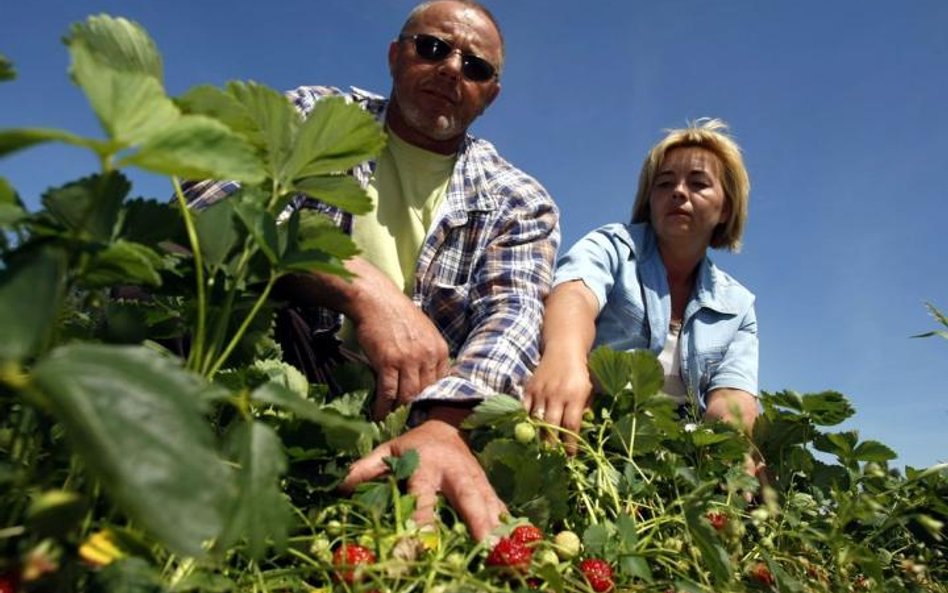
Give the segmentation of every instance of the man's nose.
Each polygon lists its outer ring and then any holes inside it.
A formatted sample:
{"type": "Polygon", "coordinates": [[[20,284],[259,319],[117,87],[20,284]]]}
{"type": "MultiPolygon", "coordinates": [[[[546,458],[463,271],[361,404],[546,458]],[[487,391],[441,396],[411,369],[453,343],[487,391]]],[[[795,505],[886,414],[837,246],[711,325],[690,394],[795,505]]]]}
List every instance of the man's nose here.
{"type": "Polygon", "coordinates": [[[461,51],[454,47],[449,54],[442,60],[439,70],[444,73],[455,77],[460,77],[461,75],[463,63],[463,57],[461,51]]]}

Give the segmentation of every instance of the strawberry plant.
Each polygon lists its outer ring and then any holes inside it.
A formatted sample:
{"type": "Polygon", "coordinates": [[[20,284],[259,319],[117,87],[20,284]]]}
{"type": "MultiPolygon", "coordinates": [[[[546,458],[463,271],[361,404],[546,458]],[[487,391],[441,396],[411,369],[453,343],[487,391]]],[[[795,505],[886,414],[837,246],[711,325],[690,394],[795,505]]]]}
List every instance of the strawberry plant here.
{"type": "MultiPolygon", "coordinates": [[[[511,514],[494,539],[474,543],[454,510],[441,504],[435,526],[419,526],[411,519],[416,501],[403,490],[420,460],[413,452],[387,460],[390,475],[344,496],[335,489],[352,460],[405,429],[409,413],[403,407],[376,424],[363,420],[369,392],[358,373],[347,370],[348,393],[334,398],[283,361],[273,332],[279,280],[287,274],[312,270],[345,275],[342,261],[356,252],[350,240],[316,213],[285,208],[301,193],[357,213],[366,211],[366,196],[344,171],[377,153],[385,139],[377,123],[355,106],[327,99],[304,121],[279,93],[250,81],[199,87],[174,98],[165,95],[161,57],[145,30],[123,19],[99,15],[72,27],[66,37],[72,76],[103,126],[103,138],[87,138],[57,129],[0,130],[0,157],[45,142],[63,142],[95,153],[101,169],[43,194],[38,212],[29,212],[11,185],[0,178],[0,493],[0,589],[31,591],[231,591],[237,592],[594,591],[947,591],[945,527],[948,516],[948,468],[894,470],[890,448],[836,427],[855,412],[840,393],[762,393],[762,415],[752,436],[680,412],[662,392],[661,368],[650,353],[595,350],[589,364],[602,390],[583,420],[572,455],[551,435],[566,436],[563,429],[529,417],[518,401],[500,394],[480,404],[466,422],[472,447],[511,514]],[[242,182],[237,194],[201,212],[186,208],[180,179],[229,178],[242,182]],[[123,170],[131,166],[168,175],[173,200],[135,197],[123,170]],[[743,459],[752,450],[767,460],[767,484],[745,473],[743,459]]],[[[13,66],[0,57],[0,80],[14,78],[13,66]]]]}

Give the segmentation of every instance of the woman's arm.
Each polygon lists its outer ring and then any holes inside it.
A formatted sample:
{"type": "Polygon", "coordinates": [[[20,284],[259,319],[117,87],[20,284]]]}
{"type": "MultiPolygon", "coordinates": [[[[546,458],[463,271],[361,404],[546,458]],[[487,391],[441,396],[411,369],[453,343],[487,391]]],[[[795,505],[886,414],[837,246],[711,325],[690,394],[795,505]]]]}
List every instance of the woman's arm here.
{"type": "MultiPolygon", "coordinates": [[[[706,420],[720,420],[731,424],[743,431],[751,439],[754,425],[759,413],[758,398],[743,390],[728,388],[717,388],[709,394],[707,400],[706,420]]],[[[744,467],[747,474],[757,478],[762,486],[767,485],[766,466],[756,447],[752,452],[745,456],[744,467]]],[[[745,496],[750,499],[750,493],[745,496]]]]}

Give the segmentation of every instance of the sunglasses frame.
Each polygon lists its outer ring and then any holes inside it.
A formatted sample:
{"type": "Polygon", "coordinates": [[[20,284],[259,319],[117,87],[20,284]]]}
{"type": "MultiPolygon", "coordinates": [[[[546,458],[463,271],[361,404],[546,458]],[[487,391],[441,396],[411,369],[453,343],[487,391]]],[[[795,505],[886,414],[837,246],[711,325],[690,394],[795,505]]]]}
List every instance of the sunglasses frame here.
{"type": "Polygon", "coordinates": [[[400,42],[409,40],[413,42],[416,55],[422,59],[431,62],[440,62],[445,60],[454,53],[457,52],[461,55],[461,72],[465,79],[479,83],[491,81],[499,78],[498,68],[484,58],[472,53],[466,53],[457,48],[451,43],[435,35],[424,33],[398,35],[398,41],[400,42]],[[443,45],[449,49],[443,57],[428,57],[422,54],[419,50],[419,39],[427,39],[443,45]],[[469,66],[477,61],[487,67],[489,74],[486,78],[477,78],[469,76],[469,66]]]}

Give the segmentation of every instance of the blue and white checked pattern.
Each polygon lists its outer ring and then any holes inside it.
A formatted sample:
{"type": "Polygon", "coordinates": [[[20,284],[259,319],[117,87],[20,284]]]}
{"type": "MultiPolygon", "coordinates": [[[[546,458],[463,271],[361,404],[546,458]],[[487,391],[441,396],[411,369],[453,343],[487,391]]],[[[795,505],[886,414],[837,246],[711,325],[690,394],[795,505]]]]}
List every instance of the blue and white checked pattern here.
{"type": "MultiPolygon", "coordinates": [[[[543,301],[549,291],[559,239],[558,210],[550,196],[538,182],[503,159],[491,143],[469,135],[463,140],[446,196],[423,244],[415,272],[413,300],[442,332],[454,361],[451,374],[424,390],[417,400],[479,400],[499,392],[521,397],[524,384],[539,360],[539,338],[542,325],[543,301]]],[[[324,96],[341,95],[372,113],[380,122],[384,120],[387,101],[380,96],[354,88],[347,95],[332,87],[304,86],[287,93],[288,97],[305,116],[324,96]]],[[[238,186],[233,182],[206,182],[188,183],[185,190],[193,207],[206,207],[234,192],[238,186]]],[[[351,231],[352,215],[316,200],[301,196],[293,206],[320,210],[347,232],[351,231]]],[[[335,312],[314,309],[309,316],[314,329],[336,332],[341,318],[335,312]]],[[[364,186],[368,185],[376,163],[369,161],[356,166],[351,173],[364,186]]]]}

